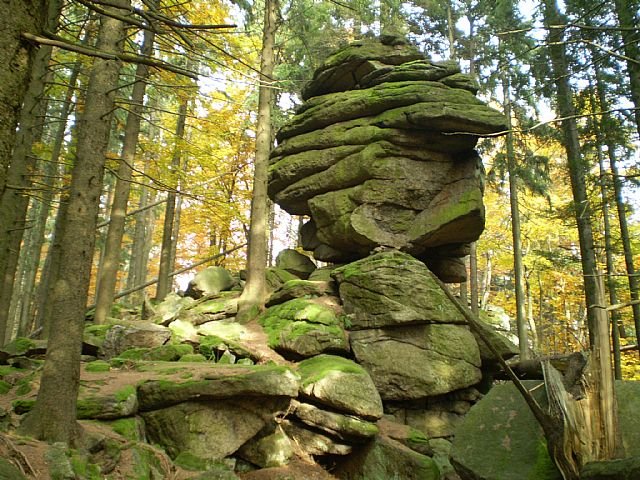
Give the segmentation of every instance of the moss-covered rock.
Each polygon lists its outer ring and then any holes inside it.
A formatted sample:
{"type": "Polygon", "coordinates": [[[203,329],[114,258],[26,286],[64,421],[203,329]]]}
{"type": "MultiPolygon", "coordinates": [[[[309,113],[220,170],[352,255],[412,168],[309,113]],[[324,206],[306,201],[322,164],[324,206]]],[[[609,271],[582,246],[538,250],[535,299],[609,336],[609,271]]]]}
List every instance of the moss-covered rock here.
{"type": "Polygon", "coordinates": [[[239,396],[234,398],[220,399],[214,402],[203,400],[184,402],[173,406],[143,413],[147,434],[151,442],[161,445],[173,459],[184,453],[206,460],[218,460],[230,455],[265,426],[267,419],[286,407],[289,400],[283,397],[274,397],[264,396],[253,399],[239,396]]]}
{"type": "Polygon", "coordinates": [[[119,356],[121,359],[155,361],[178,361],[183,355],[192,354],[194,353],[192,345],[186,344],[169,344],[151,348],[135,348],[124,351],[119,356]]]}
{"type": "Polygon", "coordinates": [[[308,256],[301,253],[294,249],[284,249],[278,253],[275,261],[276,267],[284,270],[302,279],[307,279],[312,272],[317,268],[315,264],[308,256]]]}
{"type": "Polygon", "coordinates": [[[345,311],[349,315],[351,322],[351,329],[357,329],[423,323],[464,323],[464,319],[436,282],[433,275],[422,262],[407,254],[392,250],[379,253],[335,269],[332,274],[338,282],[340,295],[345,311]]]}
{"type": "Polygon", "coordinates": [[[429,324],[354,331],[350,335],[352,349],[358,362],[368,371],[384,400],[417,400],[444,394],[477,384],[481,379],[479,350],[475,339],[467,327],[461,325],[443,324],[429,324]]]}
{"type": "Polygon", "coordinates": [[[276,305],[298,298],[315,298],[327,295],[331,295],[335,294],[332,284],[334,282],[324,281],[298,280],[290,280],[284,284],[281,288],[272,294],[266,304],[267,308],[276,305]]]}
{"type": "Polygon", "coordinates": [[[231,289],[235,284],[235,280],[232,276],[229,271],[222,267],[218,266],[210,266],[198,272],[190,282],[185,293],[186,295],[196,299],[205,296],[209,296],[216,295],[223,291],[231,289]]]}
{"type": "Polygon", "coordinates": [[[346,334],[343,327],[343,318],[337,313],[335,309],[318,300],[308,299],[294,299],[268,309],[259,317],[258,321],[263,327],[268,336],[269,346],[284,355],[291,355],[299,357],[307,357],[326,352],[348,352],[348,343],[346,334]]]}
{"type": "Polygon", "coordinates": [[[335,473],[339,478],[347,480],[386,480],[397,478],[408,480],[440,480],[440,472],[434,460],[429,457],[422,455],[387,437],[379,436],[349,457],[337,467],[335,473]]]}
{"type": "Polygon", "coordinates": [[[203,355],[199,353],[192,353],[190,354],[186,354],[181,356],[179,360],[181,362],[206,362],[207,358],[203,355]]]}
{"type": "Polygon", "coordinates": [[[356,363],[345,358],[327,354],[315,356],[299,363],[298,370],[302,380],[301,394],[312,402],[327,406],[335,410],[359,416],[366,419],[375,420],[382,416],[382,404],[379,393],[366,370],[356,363]]]}
{"type": "Polygon", "coordinates": [[[298,391],[299,377],[286,367],[267,365],[265,366],[239,366],[229,367],[221,366],[210,369],[206,378],[198,378],[181,381],[155,380],[146,381],[138,387],[138,394],[141,410],[147,411],[199,398],[219,399],[233,397],[255,397],[272,396],[295,397],[298,391]]]}
{"type": "Polygon", "coordinates": [[[365,441],[375,436],[379,430],[375,423],[370,422],[351,415],[347,415],[329,411],[307,403],[295,402],[294,401],[292,411],[297,418],[307,425],[314,429],[319,429],[324,431],[343,440],[357,443],[365,441]]]}
{"type": "Polygon", "coordinates": [[[85,371],[90,372],[108,372],[110,369],[110,363],[103,360],[96,360],[85,365],[85,371]]]}

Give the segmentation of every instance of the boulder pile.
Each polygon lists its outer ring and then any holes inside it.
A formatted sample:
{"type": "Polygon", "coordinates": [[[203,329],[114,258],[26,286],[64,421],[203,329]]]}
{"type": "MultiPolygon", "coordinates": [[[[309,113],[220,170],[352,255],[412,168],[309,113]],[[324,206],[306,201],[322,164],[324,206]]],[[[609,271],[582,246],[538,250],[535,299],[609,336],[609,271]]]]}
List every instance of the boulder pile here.
{"type": "Polygon", "coordinates": [[[470,77],[461,73],[458,64],[431,62],[413,46],[395,37],[357,41],[330,56],[303,92],[304,103],[288,123],[277,134],[278,145],[271,154],[268,189],[270,197],[290,214],[311,216],[302,231],[302,246],[318,260],[339,263],[367,257],[374,248],[382,246],[398,249],[424,261],[444,281],[459,281],[465,277],[460,258],[468,254],[468,243],[476,240],[484,228],[483,185],[483,167],[475,148],[478,138],[506,129],[503,115],[487,106],[475,96],[477,88],[470,77]]]}

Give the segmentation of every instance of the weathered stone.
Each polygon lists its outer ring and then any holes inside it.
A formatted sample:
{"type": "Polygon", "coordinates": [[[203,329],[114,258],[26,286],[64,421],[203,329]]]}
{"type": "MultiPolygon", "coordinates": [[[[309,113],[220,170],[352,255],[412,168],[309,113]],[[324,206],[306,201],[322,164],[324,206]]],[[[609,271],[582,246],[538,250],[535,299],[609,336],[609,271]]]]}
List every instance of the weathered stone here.
{"type": "Polygon", "coordinates": [[[376,424],[361,419],[354,416],[341,414],[324,410],[316,406],[309,404],[292,401],[292,413],[301,421],[307,425],[324,431],[345,441],[360,442],[375,436],[378,432],[378,428],[376,424]]]}
{"type": "Polygon", "coordinates": [[[350,329],[358,329],[424,323],[465,323],[462,317],[434,279],[433,275],[422,262],[406,254],[395,251],[385,251],[335,269],[332,274],[336,278],[344,308],[350,319],[350,329]]]}
{"type": "Polygon", "coordinates": [[[358,86],[359,80],[372,72],[385,65],[397,65],[416,60],[422,59],[423,55],[419,52],[415,46],[409,44],[405,41],[381,42],[366,40],[360,40],[352,43],[336,52],[327,58],[321,68],[314,72],[313,80],[303,88],[302,97],[305,100],[318,95],[352,89],[358,86]]]}
{"type": "Polygon", "coordinates": [[[174,292],[170,292],[161,303],[158,304],[153,307],[153,312],[150,318],[151,322],[161,325],[166,326],[171,322],[176,319],[182,314],[183,316],[186,309],[194,302],[193,298],[185,297],[181,296],[174,292]]]}
{"type": "Polygon", "coordinates": [[[218,266],[210,266],[197,273],[193,279],[189,283],[185,295],[197,299],[203,296],[209,296],[216,295],[222,291],[231,289],[235,284],[235,280],[229,272],[225,268],[218,266]]]}
{"type": "MultiPolygon", "coordinates": [[[[512,341],[489,324],[482,320],[486,317],[481,314],[479,323],[478,325],[485,337],[497,351],[504,360],[511,358],[519,353],[518,347],[512,341]]],[[[483,365],[487,366],[496,364],[499,362],[486,344],[474,330],[472,330],[478,344],[483,365]]]]}
{"type": "Polygon", "coordinates": [[[457,325],[443,324],[431,324],[368,330],[353,331],[350,335],[352,349],[357,360],[369,373],[384,400],[409,400],[430,397],[439,395],[477,384],[481,379],[479,350],[475,339],[466,327],[457,325]]]}
{"type": "Polygon", "coordinates": [[[407,409],[406,414],[406,423],[412,427],[422,432],[429,438],[454,437],[456,429],[463,419],[462,415],[450,411],[434,410],[415,410],[407,409]]]}
{"type": "Polygon", "coordinates": [[[286,281],[300,279],[292,274],[282,269],[271,267],[272,268],[267,268],[265,274],[266,278],[266,282],[268,291],[272,292],[277,290],[283,286],[286,281]]]}
{"type": "Polygon", "coordinates": [[[433,448],[429,444],[429,438],[422,432],[408,425],[394,421],[386,416],[377,422],[380,431],[380,435],[386,437],[390,438],[419,453],[428,456],[433,456],[434,452],[433,448]]]}
{"type": "Polygon", "coordinates": [[[172,335],[172,339],[182,342],[187,341],[195,343],[198,343],[198,331],[196,327],[192,322],[179,319],[177,319],[168,324],[168,327],[172,335]]]}
{"type": "Polygon", "coordinates": [[[387,480],[395,478],[400,478],[404,480],[440,480],[440,474],[436,463],[429,457],[422,455],[387,437],[379,436],[376,439],[351,455],[334,470],[334,474],[341,480],[387,480]]]}
{"type": "Polygon", "coordinates": [[[369,88],[353,90],[316,97],[306,102],[293,118],[278,131],[279,141],[326,127],[337,123],[365,117],[372,117],[374,124],[390,128],[408,128],[480,134],[494,133],[504,128],[504,117],[498,112],[488,107],[471,92],[458,88],[451,88],[440,82],[414,80],[386,83],[369,88]]]}
{"type": "Polygon", "coordinates": [[[244,459],[263,468],[285,466],[294,455],[294,447],[291,441],[281,429],[276,429],[274,432],[259,438],[255,437],[250,440],[241,447],[238,453],[244,459]]]}
{"type": "Polygon", "coordinates": [[[129,322],[113,325],[107,332],[101,350],[102,356],[108,359],[117,356],[128,349],[144,347],[149,348],[165,344],[171,338],[171,331],[167,328],[147,322],[139,321],[137,322],[129,322]]]}
{"type": "Polygon", "coordinates": [[[143,411],[156,409],[199,398],[220,399],[235,397],[261,397],[268,396],[297,397],[299,382],[299,377],[286,367],[272,366],[235,366],[229,370],[225,367],[212,368],[206,376],[201,376],[184,381],[151,380],[143,383],[138,387],[139,409],[143,411]]]}
{"type": "Polygon", "coordinates": [[[221,292],[216,297],[193,305],[189,310],[196,314],[199,314],[202,320],[195,322],[196,326],[204,321],[217,320],[226,317],[233,317],[237,312],[238,298],[240,294],[239,292],[221,292]]]}
{"type": "Polygon", "coordinates": [[[466,266],[464,260],[460,258],[428,258],[424,259],[424,263],[429,269],[434,274],[445,283],[461,283],[466,282],[467,278],[466,266]]]}
{"type": "Polygon", "coordinates": [[[300,357],[307,357],[326,352],[349,352],[347,336],[343,328],[343,321],[336,304],[327,304],[328,297],[322,299],[294,299],[268,309],[259,317],[258,321],[263,327],[268,336],[269,346],[284,355],[290,355],[300,357]]]}
{"type": "Polygon", "coordinates": [[[321,433],[317,431],[311,431],[298,424],[285,419],[281,424],[281,426],[285,432],[304,453],[308,455],[347,455],[351,452],[353,447],[327,435],[321,433]]]}
{"type": "MultiPolygon", "coordinates": [[[[474,406],[456,431],[451,452],[452,463],[463,480],[520,480],[525,479],[548,480],[561,480],[561,475],[549,457],[541,429],[519,393],[512,383],[495,385],[483,399],[474,406]]],[[[544,388],[534,388],[541,383],[534,381],[525,381],[526,386],[543,408],[546,408],[546,396],[544,388]]]]}
{"type": "Polygon", "coordinates": [[[240,397],[220,400],[213,402],[202,400],[185,402],[180,404],[142,414],[145,421],[147,435],[150,441],[162,445],[173,459],[182,452],[188,452],[204,459],[221,459],[231,454],[263,428],[267,420],[286,408],[289,400],[285,398],[262,397],[258,399],[248,399],[240,397]]]}
{"type": "Polygon", "coordinates": [[[331,355],[319,355],[301,362],[298,366],[298,372],[301,377],[301,395],[312,401],[321,405],[325,405],[337,411],[355,415],[371,420],[376,420],[382,416],[382,403],[379,394],[368,372],[355,362],[344,358],[331,355]]]}
{"type": "Polygon", "coordinates": [[[273,293],[265,305],[269,307],[276,305],[298,298],[314,298],[334,294],[331,282],[325,281],[297,280],[290,280],[283,285],[280,289],[273,293]]]}
{"type": "Polygon", "coordinates": [[[277,255],[275,263],[276,267],[284,270],[302,279],[307,279],[312,272],[317,268],[314,262],[307,256],[293,249],[284,249],[277,255]]]}
{"type": "Polygon", "coordinates": [[[327,472],[317,464],[299,460],[295,460],[285,466],[266,468],[245,473],[242,477],[245,480],[272,480],[277,479],[286,480],[335,480],[335,477],[327,472]]]}
{"type": "Polygon", "coordinates": [[[640,457],[636,456],[629,458],[596,462],[592,462],[585,465],[580,472],[580,480],[637,480],[640,476],[640,457]]]}

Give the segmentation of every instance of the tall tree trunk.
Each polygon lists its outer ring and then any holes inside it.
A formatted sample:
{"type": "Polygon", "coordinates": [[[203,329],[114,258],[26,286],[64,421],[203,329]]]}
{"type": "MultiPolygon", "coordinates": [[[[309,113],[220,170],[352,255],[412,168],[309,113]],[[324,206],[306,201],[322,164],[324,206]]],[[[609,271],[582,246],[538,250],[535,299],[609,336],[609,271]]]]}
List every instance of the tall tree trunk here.
{"type": "MultiPolygon", "coordinates": [[[[29,199],[27,192],[31,185],[31,174],[35,166],[35,158],[31,153],[37,130],[42,121],[42,100],[52,48],[44,45],[35,51],[29,74],[30,77],[27,88],[23,95],[23,102],[19,117],[19,129],[15,136],[15,143],[10,165],[4,170],[6,182],[0,196],[0,346],[5,343],[7,329],[12,330],[9,320],[9,311],[21,244],[26,225],[26,216],[29,199]]],[[[49,31],[56,31],[62,4],[60,0],[49,0],[45,28],[49,31]]],[[[6,64],[17,66],[13,59],[6,64]]]]}
{"type": "Polygon", "coordinates": [[[485,252],[486,265],[483,277],[482,286],[481,304],[480,305],[481,309],[486,309],[489,301],[491,291],[492,273],[492,252],[485,252]]]}
{"type": "Polygon", "coordinates": [[[39,33],[44,24],[46,16],[46,0],[3,0],[0,18],[0,65],[4,66],[0,70],[0,111],[0,194],[5,191],[7,170],[11,161],[15,141],[21,106],[28,87],[33,57],[36,51],[36,47],[22,38],[21,33],[39,33]]]}
{"type": "Polygon", "coordinates": [[[525,307],[524,274],[522,252],[521,229],[519,207],[518,176],[513,134],[511,130],[511,104],[510,81],[509,76],[505,72],[503,79],[504,115],[505,114],[508,132],[506,139],[507,161],[509,180],[509,192],[511,215],[511,227],[513,251],[514,279],[514,284],[516,308],[516,321],[519,344],[520,359],[529,359],[529,342],[525,307]]]}
{"type": "MultiPolygon", "coordinates": [[[[134,85],[131,96],[131,104],[126,123],[121,158],[118,171],[110,217],[105,243],[104,254],[98,276],[98,285],[96,297],[95,324],[105,324],[113,302],[116,286],[118,269],[120,262],[121,246],[125,228],[126,212],[129,199],[133,169],[140,130],[141,118],[146,88],[146,82],[149,76],[149,67],[139,63],[136,68],[134,85]]],[[[144,57],[152,55],[155,34],[152,30],[145,30],[141,53],[144,57]]]]}
{"type": "Polygon", "coordinates": [[[640,30],[638,27],[640,20],[638,11],[640,7],[637,0],[614,0],[616,14],[621,31],[620,31],[624,44],[624,49],[626,60],[627,71],[629,79],[629,92],[635,107],[634,114],[638,133],[640,136],[640,30]]]}
{"type": "MultiPolygon", "coordinates": [[[[616,147],[610,136],[606,134],[609,130],[606,128],[596,129],[600,132],[605,132],[605,140],[613,182],[614,195],[624,255],[625,265],[627,274],[630,296],[632,303],[632,309],[636,338],[640,340],[640,303],[638,302],[640,298],[640,283],[636,271],[634,260],[634,253],[631,244],[631,238],[628,226],[627,216],[623,194],[623,188],[622,177],[619,171],[616,147]]],[[[600,111],[605,112],[609,110],[609,105],[606,98],[604,84],[601,71],[597,64],[594,64],[596,75],[596,89],[598,97],[600,111]]],[[[608,118],[608,115],[604,115],[601,119],[601,124],[604,124],[608,118]]],[[[640,356],[640,347],[637,352],[640,356]]]]}
{"type": "MultiPolygon", "coordinates": [[[[60,266],[60,273],[54,288],[54,294],[46,307],[56,312],[56,326],[50,329],[48,347],[36,404],[28,419],[23,424],[24,430],[36,438],[72,444],[78,440],[78,430],[76,410],[79,382],[81,346],[94,248],[97,218],[102,190],[106,149],[108,144],[112,113],[114,109],[120,61],[95,58],[91,73],[84,111],[78,121],[78,139],[75,164],[73,169],[66,225],[61,243],[61,255],[64,260],[60,266]]],[[[107,52],[118,53],[122,51],[125,35],[122,21],[103,15],[101,23],[97,49],[107,52]]],[[[119,4],[124,8],[128,7],[128,0],[119,4]]]]}
{"type": "MultiPolygon", "coordinates": [[[[173,244],[175,240],[173,236],[177,196],[176,191],[169,191],[167,194],[167,201],[165,212],[159,270],[158,281],[155,299],[162,302],[170,290],[172,281],[170,274],[173,270],[174,266],[172,260],[173,244]]],[[[184,98],[180,104],[175,134],[176,140],[175,148],[172,160],[171,167],[172,174],[176,179],[181,161],[181,143],[184,137],[188,99],[184,98]]],[[[177,188],[177,182],[174,182],[172,186],[177,188]]]]}
{"type": "Polygon", "coordinates": [[[271,83],[273,79],[274,61],[274,49],[276,25],[277,0],[266,0],[265,8],[260,71],[260,79],[256,141],[253,193],[251,208],[251,216],[248,240],[247,269],[247,281],[238,303],[238,313],[237,317],[239,321],[248,321],[255,317],[264,306],[266,291],[266,283],[265,274],[267,255],[267,240],[266,231],[268,218],[267,197],[267,172],[271,143],[271,104],[272,94],[271,83]]]}
{"type": "Polygon", "coordinates": [[[587,313],[590,342],[594,342],[595,312],[598,298],[596,273],[597,267],[593,241],[591,218],[591,209],[586,188],[585,172],[586,168],[582,159],[574,108],[573,101],[573,96],[569,82],[569,74],[564,43],[564,30],[557,27],[566,23],[560,14],[555,0],[543,0],[544,22],[546,27],[555,26],[549,29],[548,40],[549,44],[548,48],[557,91],[558,114],[563,118],[562,127],[574,202],[575,216],[578,229],[587,313]]]}

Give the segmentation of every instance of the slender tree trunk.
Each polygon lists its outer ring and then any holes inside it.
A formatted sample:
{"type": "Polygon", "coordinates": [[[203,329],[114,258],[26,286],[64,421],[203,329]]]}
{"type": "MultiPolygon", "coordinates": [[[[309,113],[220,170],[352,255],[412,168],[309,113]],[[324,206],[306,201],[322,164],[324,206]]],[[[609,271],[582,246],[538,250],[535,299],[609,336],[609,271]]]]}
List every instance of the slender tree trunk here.
{"type": "MultiPolygon", "coordinates": [[[[121,246],[125,228],[126,212],[129,199],[133,169],[140,130],[141,117],[146,88],[146,81],[149,76],[149,68],[145,65],[138,63],[135,74],[135,81],[131,97],[130,111],[127,116],[121,159],[119,166],[108,228],[105,242],[104,255],[99,271],[98,287],[96,297],[95,324],[105,324],[111,308],[116,287],[118,269],[120,262],[121,246]]],[[[150,30],[145,30],[141,53],[144,57],[152,55],[155,33],[150,30]]]]}
{"type": "MultiPolygon", "coordinates": [[[[61,255],[64,260],[60,266],[59,276],[54,287],[54,294],[46,308],[56,312],[56,325],[50,331],[47,353],[35,407],[23,425],[24,430],[36,438],[73,444],[78,442],[78,426],[76,420],[76,408],[79,383],[81,346],[94,248],[96,226],[102,188],[106,150],[108,145],[112,113],[114,109],[120,62],[96,58],[91,72],[84,111],[78,121],[78,139],[75,164],[73,169],[66,225],[61,243],[61,255]]],[[[113,18],[102,16],[97,48],[106,52],[118,53],[122,51],[124,36],[123,22],[113,18]]],[[[128,5],[128,1],[119,4],[125,9],[128,5]]]]}
{"type": "Polygon", "coordinates": [[[455,24],[453,16],[453,7],[451,1],[453,0],[447,0],[447,6],[446,4],[447,12],[447,32],[449,44],[449,60],[455,60],[457,57],[455,50],[455,24]]]}
{"type": "MultiPolygon", "coordinates": [[[[569,82],[569,74],[564,43],[564,31],[560,28],[550,28],[548,38],[549,44],[548,48],[557,90],[558,114],[563,118],[562,127],[564,137],[573,195],[576,221],[578,229],[585,294],[590,342],[595,341],[593,333],[597,300],[596,258],[594,249],[591,219],[591,209],[586,189],[585,166],[582,158],[573,103],[573,96],[569,82]]],[[[565,21],[560,14],[555,0],[544,0],[544,22],[546,27],[564,25],[565,21]]]]}
{"type": "Polygon", "coordinates": [[[478,288],[478,277],[477,254],[477,246],[476,242],[472,242],[470,246],[470,254],[469,258],[470,266],[469,280],[470,290],[470,295],[471,309],[473,314],[477,316],[479,313],[478,288]]]}
{"type": "Polygon", "coordinates": [[[244,289],[239,300],[237,317],[239,321],[248,321],[255,317],[264,306],[266,291],[265,271],[267,258],[267,240],[266,231],[268,218],[267,205],[267,172],[269,156],[271,148],[271,106],[272,92],[270,84],[273,80],[274,61],[274,49],[276,25],[277,0],[267,0],[265,6],[263,37],[261,57],[257,128],[254,179],[250,226],[248,242],[247,279],[244,289]]]}
{"type": "MultiPolygon", "coordinates": [[[[156,301],[162,301],[170,291],[171,287],[172,279],[169,275],[173,270],[172,255],[174,237],[173,237],[177,195],[175,191],[169,191],[167,194],[167,202],[165,212],[162,243],[160,256],[159,279],[156,292],[156,301]]],[[[171,165],[172,175],[177,176],[181,161],[181,143],[184,137],[187,107],[188,100],[185,97],[180,105],[175,135],[176,139],[176,143],[171,165]]],[[[177,182],[173,184],[176,186],[177,182]]]]}
{"type": "Polygon", "coordinates": [[[637,0],[615,0],[614,2],[616,15],[621,29],[621,34],[624,44],[624,52],[627,59],[626,63],[629,80],[629,92],[635,107],[634,114],[638,133],[640,136],[640,63],[640,30],[638,27],[640,21],[638,12],[640,7],[637,0]]]}
{"type": "MultiPolygon", "coordinates": [[[[9,324],[9,311],[22,239],[26,226],[26,217],[29,198],[27,193],[32,184],[30,174],[35,170],[35,158],[31,153],[37,132],[42,121],[42,100],[52,48],[44,45],[36,50],[33,56],[28,86],[24,95],[19,117],[19,129],[15,136],[15,142],[11,163],[6,170],[6,184],[0,196],[0,345],[5,344],[5,334],[14,330],[9,324]]],[[[45,27],[49,31],[56,31],[62,4],[60,0],[49,1],[45,27]]]]}
{"type": "Polygon", "coordinates": [[[486,309],[489,301],[491,291],[492,271],[492,252],[485,252],[486,266],[483,277],[483,283],[481,299],[481,309],[486,309]]]}
{"type": "MultiPolygon", "coordinates": [[[[631,238],[628,226],[627,216],[623,194],[623,188],[622,177],[619,171],[616,150],[617,145],[614,144],[610,136],[605,133],[605,139],[613,182],[614,195],[624,255],[625,265],[627,274],[630,296],[632,303],[632,309],[636,338],[640,338],[640,304],[638,301],[640,298],[640,283],[636,274],[636,270],[634,262],[634,253],[631,244],[631,238]]],[[[596,73],[596,88],[599,102],[600,110],[604,112],[608,111],[609,105],[606,98],[602,73],[597,64],[594,64],[596,73]]],[[[604,124],[608,118],[608,114],[601,118],[601,123],[604,124]]],[[[599,132],[608,132],[606,126],[602,129],[598,129],[599,132]]],[[[640,356],[640,347],[637,352],[640,356]]]]}
{"type": "Polygon", "coordinates": [[[509,132],[506,137],[507,163],[508,167],[511,216],[511,227],[513,251],[514,277],[514,284],[516,308],[516,321],[519,344],[520,359],[529,359],[529,340],[525,307],[524,274],[522,252],[521,229],[519,207],[518,178],[513,134],[511,130],[511,115],[510,80],[508,74],[503,74],[503,83],[504,111],[509,132]]]}

